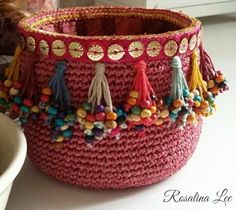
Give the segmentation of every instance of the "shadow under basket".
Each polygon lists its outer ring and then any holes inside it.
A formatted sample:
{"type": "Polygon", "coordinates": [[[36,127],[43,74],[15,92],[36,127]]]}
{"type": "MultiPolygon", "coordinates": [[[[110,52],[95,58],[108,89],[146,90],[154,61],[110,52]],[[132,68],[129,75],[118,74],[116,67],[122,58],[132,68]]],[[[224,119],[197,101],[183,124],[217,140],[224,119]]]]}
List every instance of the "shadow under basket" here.
{"type": "MultiPolygon", "coordinates": [[[[67,65],[64,78],[70,97],[70,104],[74,107],[80,107],[81,103],[87,100],[89,87],[95,75],[96,63],[104,63],[112,101],[114,108],[122,105],[132,89],[135,73],[133,63],[143,60],[146,64],[146,76],[157,98],[163,98],[171,93],[172,77],[171,59],[177,55],[181,59],[183,74],[188,79],[191,74],[191,54],[200,47],[199,41],[200,21],[181,13],[166,10],[133,8],[93,7],[86,8],[71,8],[42,13],[22,20],[19,24],[19,31],[21,38],[22,51],[20,61],[20,73],[22,78],[27,77],[29,69],[33,69],[35,83],[29,88],[34,89],[34,96],[39,96],[42,89],[47,86],[54,73],[57,61],[65,61],[67,65]]],[[[102,140],[98,140],[89,145],[84,142],[84,131],[78,122],[72,125],[73,135],[69,140],[58,142],[52,142],[52,128],[39,120],[32,120],[23,126],[28,142],[28,154],[35,166],[45,173],[63,182],[91,188],[107,188],[118,189],[142,186],[158,182],[168,177],[184,166],[195,150],[201,131],[202,119],[198,116],[195,124],[188,124],[181,130],[177,124],[167,120],[163,124],[158,126],[153,124],[145,127],[141,134],[131,126],[120,131],[119,140],[114,136],[108,136],[102,140]]]]}

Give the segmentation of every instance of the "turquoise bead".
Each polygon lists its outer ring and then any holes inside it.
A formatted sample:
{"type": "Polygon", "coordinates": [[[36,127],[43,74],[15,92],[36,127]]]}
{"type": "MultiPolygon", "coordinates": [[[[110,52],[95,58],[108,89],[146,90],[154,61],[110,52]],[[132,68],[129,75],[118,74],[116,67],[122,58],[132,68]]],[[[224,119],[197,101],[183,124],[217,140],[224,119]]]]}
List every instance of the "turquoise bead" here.
{"type": "Polygon", "coordinates": [[[63,136],[66,138],[70,138],[73,134],[73,133],[71,129],[68,129],[63,132],[63,136]]]}
{"type": "Polygon", "coordinates": [[[85,111],[89,112],[91,110],[91,106],[88,102],[84,102],[82,103],[82,107],[85,111]]]}
{"type": "Polygon", "coordinates": [[[188,97],[189,93],[189,90],[185,89],[183,89],[183,95],[184,97],[188,97]]]}
{"type": "Polygon", "coordinates": [[[22,112],[29,113],[30,109],[30,108],[24,105],[23,104],[20,108],[22,112]]]}
{"type": "Polygon", "coordinates": [[[59,127],[61,127],[65,125],[65,123],[63,119],[56,119],[55,121],[55,125],[59,127]]]}
{"type": "Polygon", "coordinates": [[[197,101],[201,102],[202,100],[201,96],[197,95],[195,95],[194,98],[195,101],[197,101]]]}
{"type": "Polygon", "coordinates": [[[170,112],[169,116],[172,121],[176,121],[177,117],[178,117],[178,113],[176,113],[170,112]]]}
{"type": "Polygon", "coordinates": [[[135,114],[139,115],[141,112],[141,111],[140,107],[136,106],[132,107],[131,111],[134,115],[135,114]]]}
{"type": "Polygon", "coordinates": [[[171,96],[167,96],[165,99],[165,104],[169,106],[169,104],[170,106],[173,100],[173,97],[171,96]]]}
{"type": "Polygon", "coordinates": [[[51,105],[48,109],[48,113],[52,115],[56,115],[58,113],[58,109],[52,106],[51,105]]]}
{"type": "Polygon", "coordinates": [[[13,103],[20,104],[22,103],[22,101],[21,97],[17,96],[15,97],[14,97],[13,101],[15,102],[13,103]]]}
{"type": "Polygon", "coordinates": [[[116,108],[116,112],[118,118],[119,117],[123,115],[124,114],[123,110],[118,108],[117,110],[116,108]]]}

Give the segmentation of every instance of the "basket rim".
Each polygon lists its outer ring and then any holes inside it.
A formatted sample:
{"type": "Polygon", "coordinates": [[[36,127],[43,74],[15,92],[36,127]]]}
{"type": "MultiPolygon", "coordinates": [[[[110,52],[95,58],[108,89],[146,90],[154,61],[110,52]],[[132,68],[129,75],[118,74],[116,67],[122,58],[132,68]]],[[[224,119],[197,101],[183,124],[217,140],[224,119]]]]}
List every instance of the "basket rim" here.
{"type": "Polygon", "coordinates": [[[107,40],[114,40],[118,39],[125,40],[135,39],[150,38],[167,37],[172,35],[176,35],[181,33],[185,33],[193,31],[197,27],[201,27],[201,22],[197,19],[184,13],[171,10],[163,9],[151,9],[135,7],[125,7],[103,6],[90,6],[86,7],[70,7],[52,11],[42,12],[24,18],[19,22],[18,27],[28,32],[32,32],[42,34],[60,37],[69,38],[90,39],[107,40]],[[160,19],[164,20],[177,25],[181,27],[181,29],[155,34],[124,35],[112,35],[80,36],[76,35],[66,34],[55,32],[51,32],[38,29],[37,26],[41,26],[41,24],[45,21],[45,23],[57,22],[74,19],[74,20],[81,19],[85,19],[89,17],[89,19],[96,17],[104,17],[107,15],[114,16],[118,16],[125,17],[123,16],[134,17],[160,19]],[[102,14],[98,14],[98,10],[102,14]],[[184,27],[184,24],[189,25],[184,27]],[[90,14],[87,13],[90,12],[90,14]]]}

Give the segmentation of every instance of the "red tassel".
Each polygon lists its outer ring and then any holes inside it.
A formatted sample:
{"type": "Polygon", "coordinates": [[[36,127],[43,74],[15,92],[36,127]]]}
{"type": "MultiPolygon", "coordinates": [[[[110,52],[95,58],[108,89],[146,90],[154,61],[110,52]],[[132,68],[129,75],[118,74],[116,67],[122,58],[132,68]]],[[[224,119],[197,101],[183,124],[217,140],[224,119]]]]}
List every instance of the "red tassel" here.
{"type": "Polygon", "coordinates": [[[28,61],[25,66],[25,71],[22,75],[21,82],[23,85],[23,86],[22,90],[21,95],[23,95],[30,99],[31,99],[34,97],[35,100],[37,100],[37,95],[36,86],[35,75],[34,66],[38,58],[36,55],[31,55],[33,56],[28,56],[30,57],[26,60],[28,61]]]}
{"type": "Polygon", "coordinates": [[[215,70],[214,66],[210,57],[207,53],[203,48],[202,43],[201,44],[199,48],[200,52],[200,67],[203,77],[204,80],[207,81],[208,81],[215,78],[216,74],[216,70],[215,70]]]}
{"type": "Polygon", "coordinates": [[[148,101],[151,102],[151,95],[155,95],[153,90],[148,80],[146,73],[146,64],[144,60],[142,60],[135,63],[134,64],[134,68],[136,71],[136,75],[134,79],[133,88],[133,89],[139,93],[139,95],[137,101],[137,105],[145,105],[148,101]]]}

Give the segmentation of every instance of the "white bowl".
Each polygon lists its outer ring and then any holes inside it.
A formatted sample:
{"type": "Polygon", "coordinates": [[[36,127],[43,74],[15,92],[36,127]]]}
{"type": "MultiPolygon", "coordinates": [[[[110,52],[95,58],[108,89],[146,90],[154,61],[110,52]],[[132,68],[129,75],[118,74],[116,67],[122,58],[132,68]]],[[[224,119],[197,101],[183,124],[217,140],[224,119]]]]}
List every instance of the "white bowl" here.
{"type": "Polygon", "coordinates": [[[0,210],[4,210],[6,206],[12,185],[13,182],[23,165],[26,155],[26,140],[24,135],[20,128],[10,119],[4,115],[0,113],[0,210]]]}

